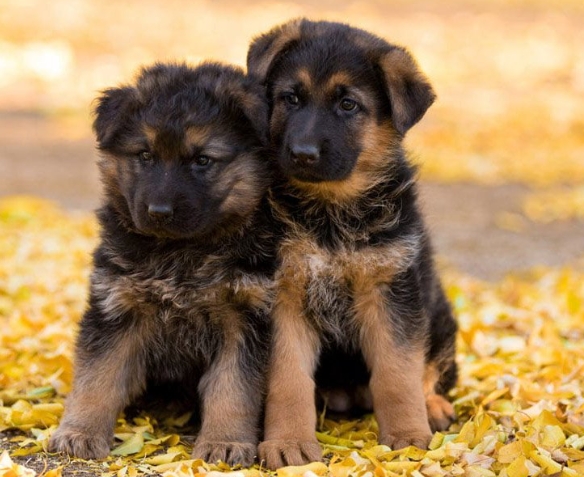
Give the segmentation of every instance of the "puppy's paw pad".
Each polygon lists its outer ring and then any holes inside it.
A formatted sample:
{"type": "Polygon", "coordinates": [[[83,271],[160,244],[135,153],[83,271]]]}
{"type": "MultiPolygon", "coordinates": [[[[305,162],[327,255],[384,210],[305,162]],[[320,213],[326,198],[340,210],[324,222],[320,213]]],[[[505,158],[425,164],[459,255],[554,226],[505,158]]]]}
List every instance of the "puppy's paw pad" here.
{"type": "Polygon", "coordinates": [[[258,448],[260,460],[264,462],[266,467],[273,470],[287,466],[298,466],[308,464],[308,463],[322,460],[322,450],[316,439],[312,441],[280,440],[268,440],[261,443],[258,448]]]}
{"type": "Polygon", "coordinates": [[[428,418],[430,426],[433,432],[446,430],[455,419],[455,413],[452,404],[444,397],[434,393],[426,398],[426,405],[428,413],[428,418]]]}
{"type": "Polygon", "coordinates": [[[59,428],[50,439],[48,447],[49,452],[60,452],[83,459],[102,459],[108,456],[110,449],[108,439],[95,433],[67,428],[59,428]]]}
{"type": "Polygon", "coordinates": [[[250,467],[254,462],[254,458],[257,451],[257,445],[253,443],[237,442],[225,442],[211,441],[203,439],[197,439],[192,450],[192,457],[196,459],[201,459],[210,463],[214,463],[221,460],[231,466],[239,464],[244,467],[250,467]]]}

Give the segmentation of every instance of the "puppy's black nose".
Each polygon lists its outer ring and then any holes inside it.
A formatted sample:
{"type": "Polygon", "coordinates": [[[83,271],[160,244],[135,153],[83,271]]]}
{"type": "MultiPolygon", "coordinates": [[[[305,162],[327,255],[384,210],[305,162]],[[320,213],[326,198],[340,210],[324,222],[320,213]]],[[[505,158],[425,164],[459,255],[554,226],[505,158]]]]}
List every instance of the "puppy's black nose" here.
{"type": "Polygon", "coordinates": [[[301,165],[313,165],[319,160],[320,156],[320,152],[318,147],[314,145],[310,144],[300,144],[296,145],[292,145],[291,150],[293,161],[301,165]]]}
{"type": "Polygon", "coordinates": [[[173,209],[171,205],[167,204],[159,204],[153,203],[148,206],[148,213],[152,218],[162,220],[160,219],[165,219],[170,218],[173,214],[173,209]]]}

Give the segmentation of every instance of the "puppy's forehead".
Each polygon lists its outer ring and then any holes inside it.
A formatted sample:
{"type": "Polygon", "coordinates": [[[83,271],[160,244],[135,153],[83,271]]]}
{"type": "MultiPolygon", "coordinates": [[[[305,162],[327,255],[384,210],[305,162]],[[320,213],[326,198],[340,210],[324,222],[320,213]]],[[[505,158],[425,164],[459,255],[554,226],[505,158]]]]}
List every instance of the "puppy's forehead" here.
{"type": "Polygon", "coordinates": [[[284,54],[275,67],[273,79],[275,85],[284,81],[293,82],[310,90],[324,90],[333,91],[338,87],[365,86],[375,81],[374,66],[367,49],[348,38],[344,38],[344,43],[340,45],[336,42],[332,44],[322,37],[300,43],[284,54]]]}
{"type": "Polygon", "coordinates": [[[190,150],[201,150],[206,154],[220,157],[232,154],[234,151],[234,140],[231,135],[212,125],[193,126],[188,127],[185,131],[185,145],[190,150]]]}
{"type": "Polygon", "coordinates": [[[371,88],[368,82],[363,81],[359,74],[347,69],[320,71],[318,67],[301,67],[289,76],[285,76],[277,80],[274,85],[276,92],[293,91],[300,91],[313,97],[323,99],[336,99],[340,96],[349,94],[363,102],[367,102],[367,98],[371,96],[371,88]]]}
{"type": "Polygon", "coordinates": [[[210,138],[212,133],[211,129],[209,125],[204,125],[200,126],[190,126],[186,128],[185,133],[185,144],[197,146],[198,145],[205,144],[210,138]]]}
{"type": "Polygon", "coordinates": [[[142,128],[150,148],[159,154],[163,158],[171,159],[190,155],[197,151],[214,156],[222,157],[233,153],[233,140],[228,134],[211,124],[206,124],[202,125],[189,125],[182,128],[176,128],[164,127],[158,128],[146,125],[142,128]]]}

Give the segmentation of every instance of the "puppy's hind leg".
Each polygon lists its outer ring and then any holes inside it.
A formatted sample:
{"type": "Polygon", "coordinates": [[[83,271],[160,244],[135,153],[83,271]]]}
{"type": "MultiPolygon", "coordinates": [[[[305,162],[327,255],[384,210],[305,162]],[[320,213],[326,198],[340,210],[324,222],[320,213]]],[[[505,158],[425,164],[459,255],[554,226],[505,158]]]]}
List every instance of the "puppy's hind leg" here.
{"type": "Polygon", "coordinates": [[[452,360],[448,369],[441,375],[439,371],[439,367],[436,362],[427,363],[424,374],[424,391],[429,423],[433,432],[446,430],[455,419],[455,412],[453,406],[442,392],[440,383],[443,377],[452,374],[456,375],[456,363],[452,360]]]}
{"type": "Polygon", "coordinates": [[[456,359],[456,347],[457,325],[450,306],[436,277],[433,284],[434,292],[430,295],[433,299],[427,306],[428,312],[431,318],[431,330],[429,338],[429,349],[424,374],[424,393],[426,397],[426,405],[428,412],[429,423],[433,431],[445,431],[455,419],[455,413],[452,405],[446,397],[448,393],[456,383],[458,374],[456,359]]]}

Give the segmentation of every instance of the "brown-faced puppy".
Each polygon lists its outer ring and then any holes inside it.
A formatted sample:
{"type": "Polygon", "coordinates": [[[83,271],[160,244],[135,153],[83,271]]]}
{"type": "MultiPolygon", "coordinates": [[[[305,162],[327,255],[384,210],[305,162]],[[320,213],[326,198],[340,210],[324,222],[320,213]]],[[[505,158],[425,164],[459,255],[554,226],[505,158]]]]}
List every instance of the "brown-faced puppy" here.
{"type": "Polygon", "coordinates": [[[456,324],[434,268],[428,236],[417,205],[415,173],[401,146],[403,135],[421,118],[435,98],[431,87],[408,52],[360,29],[337,23],[296,20],[278,27],[254,40],[248,54],[248,73],[265,86],[270,108],[270,137],[282,177],[272,190],[273,207],[288,229],[279,252],[282,262],[277,275],[278,291],[273,313],[274,341],[268,388],[264,440],[259,447],[260,456],[270,468],[321,459],[321,451],[315,437],[315,383],[335,398],[335,407],[343,408],[372,403],[379,426],[379,442],[397,448],[412,445],[427,447],[433,429],[446,429],[454,414],[445,396],[456,380],[455,345],[456,324]],[[342,403],[335,388],[346,390],[342,403]]]}
{"type": "Polygon", "coordinates": [[[199,396],[201,427],[192,456],[211,461],[222,460],[230,464],[251,465],[256,453],[269,339],[272,275],[276,268],[274,227],[265,198],[271,175],[262,153],[261,136],[266,133],[267,107],[258,87],[248,82],[240,69],[208,63],[193,69],[184,65],[158,65],[142,70],[135,84],[106,90],[98,101],[94,126],[102,158],[99,165],[105,194],[98,216],[101,227],[101,242],[95,253],[88,308],[82,320],[76,348],[75,380],[60,427],[50,440],[50,449],[85,458],[102,458],[108,455],[118,413],[151,386],[176,384],[199,396]]]}

